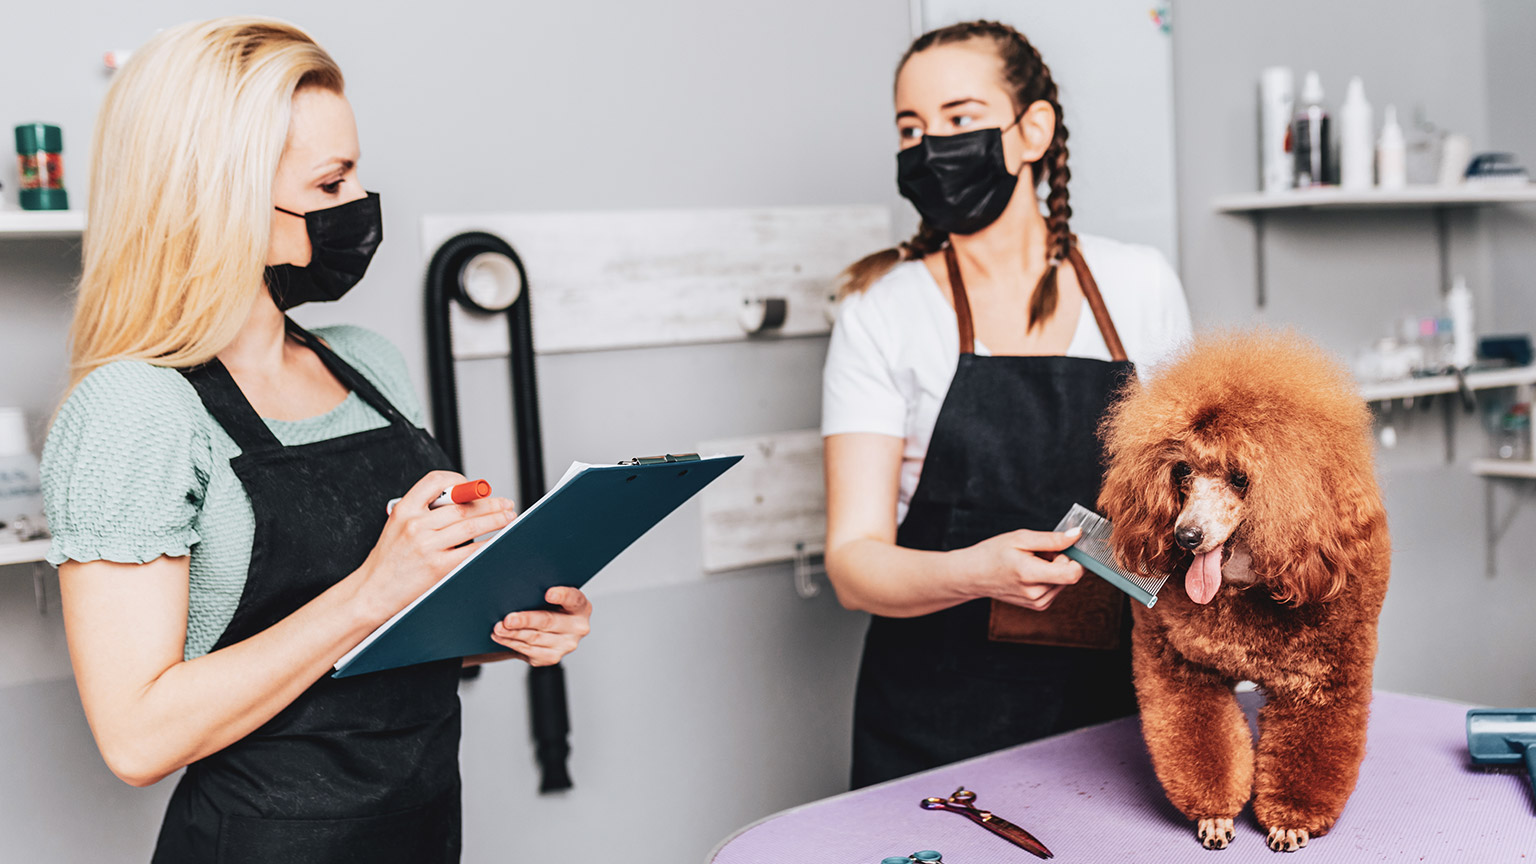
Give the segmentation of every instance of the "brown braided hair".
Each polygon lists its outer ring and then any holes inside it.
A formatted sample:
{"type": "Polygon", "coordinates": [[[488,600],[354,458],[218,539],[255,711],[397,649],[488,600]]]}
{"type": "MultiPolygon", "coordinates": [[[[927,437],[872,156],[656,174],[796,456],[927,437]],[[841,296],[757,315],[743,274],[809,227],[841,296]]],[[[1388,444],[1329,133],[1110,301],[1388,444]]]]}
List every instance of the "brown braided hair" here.
{"type": "MultiPolygon", "coordinates": [[[[1060,263],[1067,258],[1073,239],[1068,223],[1072,213],[1069,201],[1068,135],[1055,81],[1037,49],[1016,28],[994,21],[979,20],[954,24],[928,32],[915,40],[903,55],[897,67],[897,75],[912,56],[932,47],[978,39],[990,39],[1003,63],[1003,76],[1017,112],[1021,113],[1036,101],[1046,101],[1055,111],[1056,126],[1053,138],[1044,155],[1030,166],[1032,185],[1037,188],[1044,175],[1048,182],[1046,225],[1049,233],[1046,268],[1032,294],[1028,310],[1030,330],[1047,320],[1056,310],[1058,294],[1057,277],[1060,263]]],[[[839,297],[864,290],[902,261],[919,260],[946,247],[949,237],[923,223],[911,239],[858,260],[841,274],[839,297]]]]}

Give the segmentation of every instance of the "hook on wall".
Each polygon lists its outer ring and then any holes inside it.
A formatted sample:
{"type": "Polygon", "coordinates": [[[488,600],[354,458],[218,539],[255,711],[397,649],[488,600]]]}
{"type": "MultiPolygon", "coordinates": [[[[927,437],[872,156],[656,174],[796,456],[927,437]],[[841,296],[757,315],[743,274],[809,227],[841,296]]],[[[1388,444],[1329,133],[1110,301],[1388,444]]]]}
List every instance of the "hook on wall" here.
{"type": "Polygon", "coordinates": [[[750,335],[759,335],[782,328],[787,318],[788,300],[782,297],[768,297],[766,298],[744,298],[738,316],[738,321],[744,332],[750,335]]]}

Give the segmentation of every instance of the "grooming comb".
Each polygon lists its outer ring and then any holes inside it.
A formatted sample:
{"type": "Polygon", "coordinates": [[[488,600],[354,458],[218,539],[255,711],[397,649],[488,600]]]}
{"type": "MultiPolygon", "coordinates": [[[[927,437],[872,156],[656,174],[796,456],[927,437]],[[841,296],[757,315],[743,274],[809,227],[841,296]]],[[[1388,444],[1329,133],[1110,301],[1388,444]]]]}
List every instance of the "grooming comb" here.
{"type": "Polygon", "coordinates": [[[1129,574],[1112,563],[1113,556],[1109,541],[1113,527],[1111,522],[1079,504],[1074,504],[1054,530],[1062,532],[1074,527],[1082,528],[1082,535],[1074,545],[1065,550],[1065,554],[1148,608],[1152,608],[1157,601],[1157,593],[1168,579],[1167,575],[1157,578],[1129,574]]]}

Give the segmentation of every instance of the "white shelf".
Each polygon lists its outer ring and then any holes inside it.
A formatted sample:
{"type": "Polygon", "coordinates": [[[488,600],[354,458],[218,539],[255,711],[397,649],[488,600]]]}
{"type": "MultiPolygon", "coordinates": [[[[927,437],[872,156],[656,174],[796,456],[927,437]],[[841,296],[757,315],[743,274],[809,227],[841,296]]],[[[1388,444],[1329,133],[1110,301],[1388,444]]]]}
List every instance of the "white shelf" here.
{"type": "MultiPolygon", "coordinates": [[[[1458,392],[1457,378],[1451,374],[1364,385],[1360,388],[1361,397],[1368,402],[1377,402],[1405,398],[1458,392]]],[[[1474,390],[1490,389],[1527,384],[1536,384],[1536,365],[1516,368],[1469,372],[1465,377],[1467,388],[1474,390]]]]}
{"type": "Polygon", "coordinates": [[[1536,203],[1536,184],[1528,183],[1523,186],[1466,184],[1446,187],[1425,185],[1408,187],[1398,190],[1344,190],[1337,187],[1327,187],[1272,193],[1253,193],[1220,197],[1213,202],[1214,210],[1225,213],[1251,213],[1281,210],[1312,209],[1370,209],[1415,208],[1504,204],[1536,203]]]}
{"type": "Polygon", "coordinates": [[[39,562],[43,561],[50,546],[50,540],[44,539],[25,542],[0,544],[0,566],[39,562]]]}
{"type": "Polygon", "coordinates": [[[85,228],[85,211],[33,211],[5,209],[0,211],[0,240],[7,239],[63,238],[78,237],[85,228]]]}
{"type": "Polygon", "coordinates": [[[1474,474],[1489,477],[1502,477],[1536,479],[1536,461],[1526,460],[1506,460],[1489,458],[1474,460],[1470,468],[1474,474]]]}

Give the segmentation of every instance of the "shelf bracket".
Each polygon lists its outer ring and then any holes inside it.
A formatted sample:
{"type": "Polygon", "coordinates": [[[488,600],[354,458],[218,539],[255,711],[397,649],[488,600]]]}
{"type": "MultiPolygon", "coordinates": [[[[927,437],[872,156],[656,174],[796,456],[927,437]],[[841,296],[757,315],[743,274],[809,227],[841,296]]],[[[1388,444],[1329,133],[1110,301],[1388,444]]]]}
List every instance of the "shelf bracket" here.
{"type": "Polygon", "coordinates": [[[35,601],[38,613],[43,616],[48,615],[48,605],[46,568],[43,563],[37,562],[32,565],[33,584],[35,601]]]}
{"type": "Polygon", "coordinates": [[[1267,271],[1265,233],[1267,216],[1263,211],[1256,211],[1251,214],[1254,236],[1254,248],[1256,307],[1261,310],[1265,308],[1267,301],[1267,271]]]}
{"type": "Polygon", "coordinates": [[[1501,515],[1499,514],[1497,496],[1498,478],[1487,475],[1484,479],[1485,485],[1485,576],[1491,580],[1497,577],[1497,559],[1496,555],[1498,544],[1509,530],[1526,501],[1527,496],[1521,491],[1527,483],[1517,487],[1509,509],[1501,515]]]}
{"type": "Polygon", "coordinates": [[[1451,289],[1451,264],[1450,259],[1451,251],[1449,217],[1449,209],[1443,206],[1432,207],[1435,228],[1440,276],[1440,292],[1442,297],[1448,295],[1451,289]]]}

